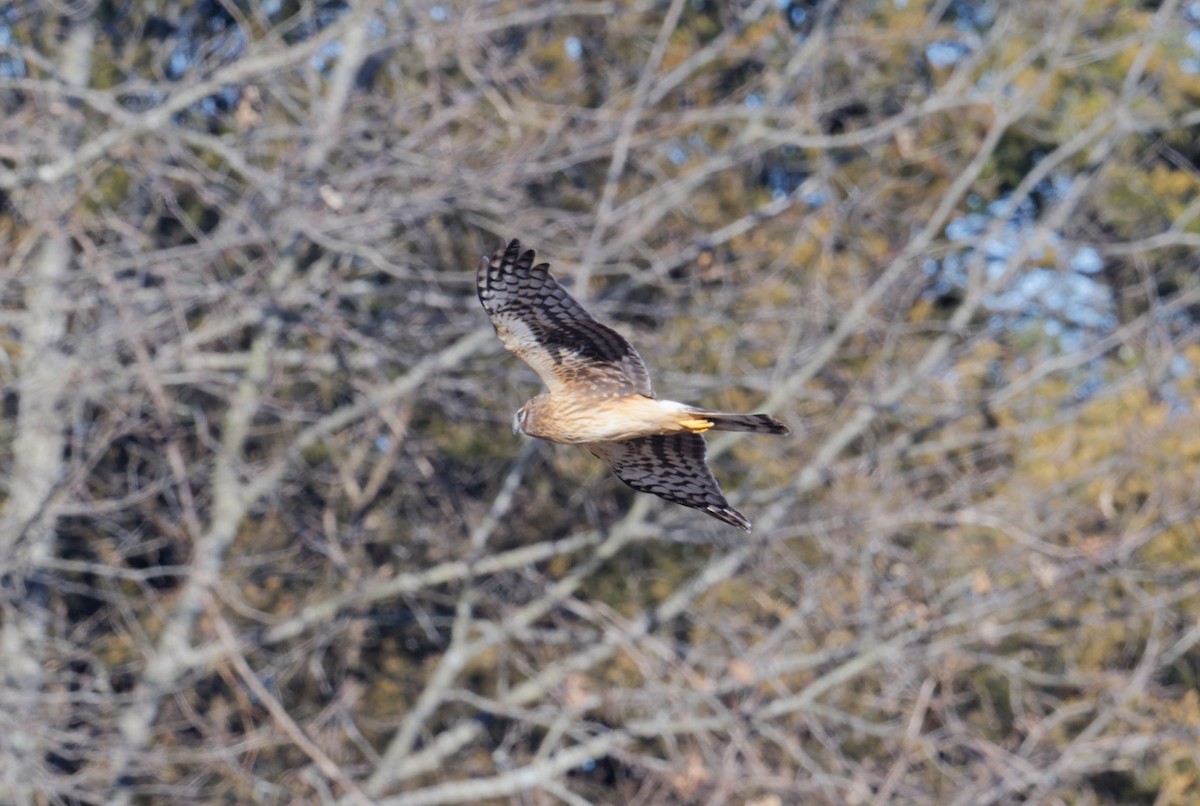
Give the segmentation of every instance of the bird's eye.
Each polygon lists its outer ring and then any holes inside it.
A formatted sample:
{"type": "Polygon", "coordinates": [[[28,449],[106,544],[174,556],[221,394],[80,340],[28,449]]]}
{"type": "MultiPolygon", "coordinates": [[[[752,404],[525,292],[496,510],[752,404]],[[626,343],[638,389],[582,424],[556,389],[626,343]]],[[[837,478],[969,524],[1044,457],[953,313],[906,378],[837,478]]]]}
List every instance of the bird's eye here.
{"type": "Polygon", "coordinates": [[[525,411],[523,408],[516,411],[513,418],[513,432],[518,433],[522,431],[526,415],[525,411]]]}

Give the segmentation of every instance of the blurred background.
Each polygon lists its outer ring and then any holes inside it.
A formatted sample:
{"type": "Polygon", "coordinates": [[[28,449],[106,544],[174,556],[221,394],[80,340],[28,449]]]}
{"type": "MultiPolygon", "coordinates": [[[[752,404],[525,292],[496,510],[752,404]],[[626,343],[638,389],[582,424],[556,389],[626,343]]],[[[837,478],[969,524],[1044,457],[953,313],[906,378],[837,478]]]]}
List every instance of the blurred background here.
{"type": "Polygon", "coordinates": [[[824,804],[1200,804],[1200,2],[942,0],[401,2],[63,2],[0,6],[0,498],[0,789],[11,804],[171,803],[824,804]],[[772,412],[794,428],[788,440],[726,435],[710,440],[710,461],[732,504],[754,520],[753,535],[624,487],[585,451],[513,437],[511,413],[540,389],[534,372],[502,350],[474,294],[477,260],[513,236],[535,250],[586,305],[638,345],[661,396],[715,408],[772,412]]]}

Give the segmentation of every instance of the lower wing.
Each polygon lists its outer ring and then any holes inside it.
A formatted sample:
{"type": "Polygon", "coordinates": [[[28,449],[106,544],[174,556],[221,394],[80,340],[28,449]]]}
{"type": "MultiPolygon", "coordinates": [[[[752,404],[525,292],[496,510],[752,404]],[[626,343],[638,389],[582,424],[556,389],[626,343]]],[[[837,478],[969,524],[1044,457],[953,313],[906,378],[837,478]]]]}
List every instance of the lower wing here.
{"type": "Polygon", "coordinates": [[[594,454],[605,461],[621,480],[636,490],[653,494],[672,502],[700,510],[718,519],[749,532],[750,524],[748,519],[730,506],[706,463],[706,447],[702,437],[691,432],[643,437],[620,442],[588,443],[587,447],[594,454]]]}

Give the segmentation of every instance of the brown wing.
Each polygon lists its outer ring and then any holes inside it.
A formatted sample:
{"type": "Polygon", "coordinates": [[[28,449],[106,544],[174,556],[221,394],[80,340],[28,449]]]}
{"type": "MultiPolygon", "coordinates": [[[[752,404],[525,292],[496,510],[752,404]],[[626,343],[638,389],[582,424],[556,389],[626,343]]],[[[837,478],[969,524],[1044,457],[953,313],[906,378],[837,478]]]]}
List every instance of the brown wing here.
{"type": "Polygon", "coordinates": [[[550,276],[548,263],[533,265],[535,254],[532,249],[522,253],[520,242],[515,239],[490,257],[483,258],[477,272],[477,291],[481,302],[505,347],[532,367],[551,391],[600,396],[653,395],[647,370],[636,350],[624,337],[596,320],[550,276]]]}
{"type": "Polygon", "coordinates": [[[619,442],[591,443],[586,445],[592,453],[604,460],[621,480],[636,490],[653,494],[675,503],[701,510],[712,516],[749,532],[751,521],[730,506],[706,463],[706,447],[702,436],[689,433],[657,435],[619,442]]]}

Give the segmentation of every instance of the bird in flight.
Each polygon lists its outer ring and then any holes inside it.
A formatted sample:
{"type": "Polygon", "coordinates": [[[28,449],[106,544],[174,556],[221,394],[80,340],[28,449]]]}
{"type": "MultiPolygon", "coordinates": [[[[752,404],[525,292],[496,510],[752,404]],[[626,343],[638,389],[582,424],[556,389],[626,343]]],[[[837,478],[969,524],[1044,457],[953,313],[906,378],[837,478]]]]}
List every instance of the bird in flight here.
{"type": "Polygon", "coordinates": [[[751,522],[728,503],[706,462],[706,447],[702,434],[710,430],[741,431],[781,435],[791,434],[788,427],[768,414],[740,414],[715,411],[654,397],[647,369],[634,347],[617,332],[594,319],[549,273],[549,263],[534,265],[535,254],[514,239],[481,260],[477,273],[477,294],[504,346],[536,371],[549,390],[527,401],[514,415],[513,430],[557,443],[582,445],[607,463],[616,476],[631,487],[704,512],[749,532],[751,522]]]}

